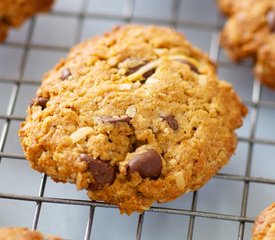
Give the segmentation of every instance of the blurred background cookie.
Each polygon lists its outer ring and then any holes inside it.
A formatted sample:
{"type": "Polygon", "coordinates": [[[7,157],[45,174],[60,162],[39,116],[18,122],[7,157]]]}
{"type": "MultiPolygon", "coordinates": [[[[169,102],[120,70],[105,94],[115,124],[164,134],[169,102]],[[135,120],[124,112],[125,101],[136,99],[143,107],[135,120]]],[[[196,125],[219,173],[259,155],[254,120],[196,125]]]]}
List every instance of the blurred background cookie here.
{"type": "Polygon", "coordinates": [[[252,0],[242,1],[218,0],[218,4],[221,9],[229,18],[221,34],[221,44],[225,49],[232,60],[239,61],[249,57],[255,58],[255,64],[254,71],[257,78],[264,84],[272,88],[275,88],[275,36],[274,32],[275,30],[275,2],[272,0],[252,0]]]}
{"type": "Polygon", "coordinates": [[[0,239],[3,240],[47,240],[61,240],[63,239],[56,236],[49,236],[51,235],[46,236],[41,233],[37,231],[29,230],[28,228],[14,227],[2,227],[4,228],[0,228],[0,239]]]}
{"type": "Polygon", "coordinates": [[[54,0],[1,0],[0,3],[0,42],[4,41],[7,36],[9,28],[15,27],[19,27],[26,19],[34,15],[39,12],[44,12],[48,11],[51,7],[54,0]]]}
{"type": "Polygon", "coordinates": [[[275,238],[275,202],[268,207],[260,213],[260,214],[256,219],[253,228],[253,235],[252,240],[274,240],[275,238]]]}

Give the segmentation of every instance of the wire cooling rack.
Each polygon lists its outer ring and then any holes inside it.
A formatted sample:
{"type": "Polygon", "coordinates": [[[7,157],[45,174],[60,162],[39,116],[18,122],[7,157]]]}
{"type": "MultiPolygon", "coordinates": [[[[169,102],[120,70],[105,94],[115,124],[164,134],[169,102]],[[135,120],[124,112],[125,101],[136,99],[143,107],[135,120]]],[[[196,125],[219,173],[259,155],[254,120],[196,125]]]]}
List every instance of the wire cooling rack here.
{"type": "Polygon", "coordinates": [[[219,32],[225,20],[220,16],[213,0],[61,0],[56,2],[52,13],[37,16],[23,25],[20,29],[11,31],[8,39],[0,48],[0,210],[0,226],[25,226],[40,230],[46,233],[57,234],[67,239],[204,239],[250,239],[252,224],[256,215],[275,199],[275,137],[273,120],[275,116],[275,93],[254,81],[251,72],[251,62],[234,65],[228,60],[219,45],[219,32]],[[187,194],[170,203],[156,205],[141,215],[134,214],[130,217],[121,215],[116,207],[100,202],[90,202],[84,191],[76,192],[74,185],[53,183],[46,175],[38,173],[30,169],[23,155],[17,135],[19,124],[24,118],[26,106],[38,87],[42,74],[51,68],[61,57],[65,57],[70,47],[77,42],[108,30],[114,25],[130,23],[157,24],[171,26],[184,33],[189,40],[209,54],[212,59],[217,62],[219,75],[231,82],[250,110],[242,128],[238,130],[239,144],[235,155],[227,166],[199,191],[187,194]]]}

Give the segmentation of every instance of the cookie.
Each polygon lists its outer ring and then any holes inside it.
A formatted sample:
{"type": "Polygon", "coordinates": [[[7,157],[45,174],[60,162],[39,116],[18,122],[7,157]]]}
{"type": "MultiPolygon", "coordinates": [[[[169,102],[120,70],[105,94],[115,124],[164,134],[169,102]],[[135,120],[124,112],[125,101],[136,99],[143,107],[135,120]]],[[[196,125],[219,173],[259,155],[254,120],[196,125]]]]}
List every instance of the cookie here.
{"type": "Polygon", "coordinates": [[[54,0],[1,0],[0,3],[0,42],[3,42],[7,36],[7,35],[9,28],[15,27],[19,27],[27,18],[31,17],[37,13],[38,12],[44,12],[49,10],[54,0]]]}
{"type": "Polygon", "coordinates": [[[26,228],[12,227],[4,227],[0,228],[0,239],[3,240],[46,240],[44,239],[51,240],[62,240],[61,238],[54,236],[45,236],[39,232],[37,231],[33,231],[26,228]]]}
{"type": "Polygon", "coordinates": [[[217,3],[219,7],[224,14],[228,16],[235,14],[238,11],[247,7],[251,4],[253,4],[254,1],[259,1],[257,0],[222,0],[217,0],[217,3]]]}
{"type": "Polygon", "coordinates": [[[261,213],[256,219],[253,228],[253,235],[252,240],[274,240],[275,238],[275,202],[274,202],[262,212],[261,213]]]}
{"type": "Polygon", "coordinates": [[[242,118],[247,111],[230,84],[219,80],[215,73],[215,67],[206,55],[186,41],[183,35],[169,28],[153,26],[128,25],[123,27],[117,27],[110,32],[86,41],[73,48],[66,59],[61,61],[49,72],[44,77],[36,97],[29,108],[26,120],[22,125],[19,133],[26,157],[30,163],[31,167],[50,176],[56,181],[75,183],[78,189],[87,189],[91,199],[118,205],[122,213],[130,214],[135,211],[142,212],[150,207],[155,201],[159,203],[170,201],[187,192],[194,191],[202,186],[226,164],[236,147],[236,138],[234,130],[242,125],[242,118]]]}
{"type": "Polygon", "coordinates": [[[255,58],[255,64],[254,71],[257,78],[264,84],[272,88],[275,88],[275,64],[273,60],[275,59],[274,41],[275,37],[275,0],[250,0],[242,1],[218,0],[218,4],[225,14],[230,15],[221,34],[221,44],[225,49],[232,60],[239,61],[249,57],[255,58]]]}

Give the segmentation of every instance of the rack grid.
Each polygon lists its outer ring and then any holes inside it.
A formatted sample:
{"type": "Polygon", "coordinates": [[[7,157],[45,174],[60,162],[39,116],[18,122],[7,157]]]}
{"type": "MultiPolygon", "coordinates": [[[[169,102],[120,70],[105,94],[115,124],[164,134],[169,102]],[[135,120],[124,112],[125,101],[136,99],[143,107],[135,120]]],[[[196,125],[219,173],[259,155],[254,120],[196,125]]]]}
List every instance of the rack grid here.
{"type": "MultiPolygon", "coordinates": [[[[103,32],[116,23],[124,24],[133,23],[168,25],[186,33],[196,43],[205,43],[204,38],[209,38],[209,47],[208,52],[211,58],[218,63],[220,75],[226,75],[221,69],[225,69],[224,72],[237,70],[249,72],[252,66],[251,62],[246,62],[239,65],[234,65],[224,56],[219,44],[219,32],[223,24],[224,19],[218,13],[213,0],[163,0],[159,2],[159,8],[165,8],[168,1],[171,12],[170,16],[151,16],[138,14],[137,9],[146,13],[147,9],[158,1],[152,0],[118,0],[114,1],[108,0],[101,1],[97,0],[83,0],[75,2],[66,0],[58,0],[53,11],[45,15],[36,16],[25,24],[22,30],[12,31],[11,36],[0,48],[0,100],[2,107],[0,107],[0,148],[0,160],[15,161],[14,168],[19,161],[25,161],[23,153],[19,151],[13,151],[10,139],[14,136],[10,136],[16,129],[14,124],[24,120],[23,110],[15,111],[20,108],[26,108],[24,101],[20,107],[20,100],[24,87],[35,89],[39,84],[39,77],[31,76],[29,62],[35,53],[46,52],[57,53],[56,59],[68,52],[70,46],[79,42],[88,36],[92,36],[94,32],[90,33],[89,22],[95,29],[103,32]],[[74,34],[59,41],[44,38],[53,27],[49,24],[43,24],[43,18],[69,21],[69,27],[75,29],[74,34]],[[18,68],[18,75],[7,73],[5,59],[1,55],[6,57],[5,51],[9,52],[11,50],[20,51],[20,60],[11,62],[11,69],[18,68]],[[192,18],[191,10],[197,18],[204,11],[210,11],[209,21],[197,21],[192,18]],[[110,5],[108,9],[115,9],[113,12],[104,12],[104,5],[110,5]],[[96,26],[99,21],[107,21],[102,30],[100,26],[96,26]],[[121,12],[116,11],[116,4],[121,6],[121,12]],[[93,7],[103,9],[103,11],[92,11],[93,7]],[[199,12],[193,9],[194,1],[199,12]],[[202,32],[201,38],[197,35],[196,31],[202,32]],[[182,17],[184,8],[187,17],[182,17]],[[201,9],[201,4],[205,5],[207,9],[201,9]],[[43,31],[36,29],[37,25],[41,27],[43,31]],[[216,13],[212,20],[211,13],[216,13]],[[18,41],[18,36],[26,36],[21,38],[18,41]],[[89,30],[85,35],[85,28],[89,30]]],[[[237,152],[237,158],[242,164],[234,162],[233,171],[222,171],[215,176],[213,180],[236,182],[240,183],[241,196],[240,201],[240,209],[233,214],[221,211],[205,211],[198,209],[198,203],[205,200],[200,195],[202,190],[189,194],[190,209],[172,205],[155,205],[143,214],[136,216],[136,229],[133,238],[143,239],[143,229],[147,214],[152,213],[171,215],[184,216],[188,218],[188,226],[182,236],[177,236],[182,240],[185,235],[187,240],[196,239],[201,239],[196,235],[198,219],[225,221],[238,223],[237,231],[234,236],[238,239],[249,239],[252,224],[255,216],[247,215],[251,188],[252,184],[259,184],[264,188],[270,185],[275,197],[275,179],[272,173],[253,174],[254,169],[261,163],[257,163],[253,169],[256,153],[259,146],[266,147],[270,145],[271,149],[265,157],[275,166],[274,158],[275,154],[275,135],[262,127],[271,120],[267,119],[275,115],[275,96],[267,89],[249,75],[250,81],[244,86],[239,82],[232,81],[235,88],[239,90],[243,100],[251,112],[244,124],[243,130],[239,131],[239,143],[244,144],[246,149],[241,149],[242,155],[238,157],[239,145],[237,152]],[[243,167],[243,172],[234,170],[243,167]],[[263,134],[259,129],[263,129],[263,134]]],[[[83,237],[85,240],[92,239],[102,239],[93,237],[93,223],[96,218],[95,211],[100,208],[112,209],[117,207],[100,202],[94,202],[81,198],[54,197],[44,196],[49,180],[45,174],[40,174],[41,178],[38,195],[21,193],[8,192],[0,186],[0,225],[5,225],[10,223],[1,212],[9,205],[1,200],[8,200],[24,202],[35,204],[31,227],[38,230],[42,208],[47,204],[88,207],[89,212],[83,237]]],[[[271,194],[258,199],[259,209],[264,208],[267,201],[272,202],[272,192],[271,194]]],[[[7,174],[15,174],[10,167],[10,172],[3,174],[1,170],[2,163],[0,162],[0,179],[7,174]]],[[[153,234],[147,234],[145,239],[156,239],[153,234]]],[[[234,71],[234,78],[241,78],[234,71]]],[[[51,60],[49,65],[53,65],[57,61],[51,60]]],[[[31,98],[27,92],[23,98],[31,98]]],[[[68,25],[63,32],[68,30],[68,25]]],[[[44,73],[49,69],[45,68],[44,73]]],[[[61,33],[56,33],[59,37],[61,33]]],[[[17,224],[15,219],[13,224],[17,224]]],[[[210,239],[219,239],[214,237],[210,239]]]]}

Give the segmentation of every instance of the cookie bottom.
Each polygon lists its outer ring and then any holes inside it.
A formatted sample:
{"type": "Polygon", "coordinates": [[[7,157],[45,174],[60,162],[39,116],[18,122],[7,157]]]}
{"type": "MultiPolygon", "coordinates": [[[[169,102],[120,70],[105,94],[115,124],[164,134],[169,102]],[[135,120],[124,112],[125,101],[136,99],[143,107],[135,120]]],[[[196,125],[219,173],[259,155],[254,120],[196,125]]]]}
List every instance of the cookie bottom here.
{"type": "Polygon", "coordinates": [[[46,236],[41,233],[37,231],[29,230],[28,228],[20,227],[3,227],[5,228],[0,228],[0,239],[3,240],[45,240],[45,239],[50,240],[62,240],[62,238],[55,236],[46,236]]]}

